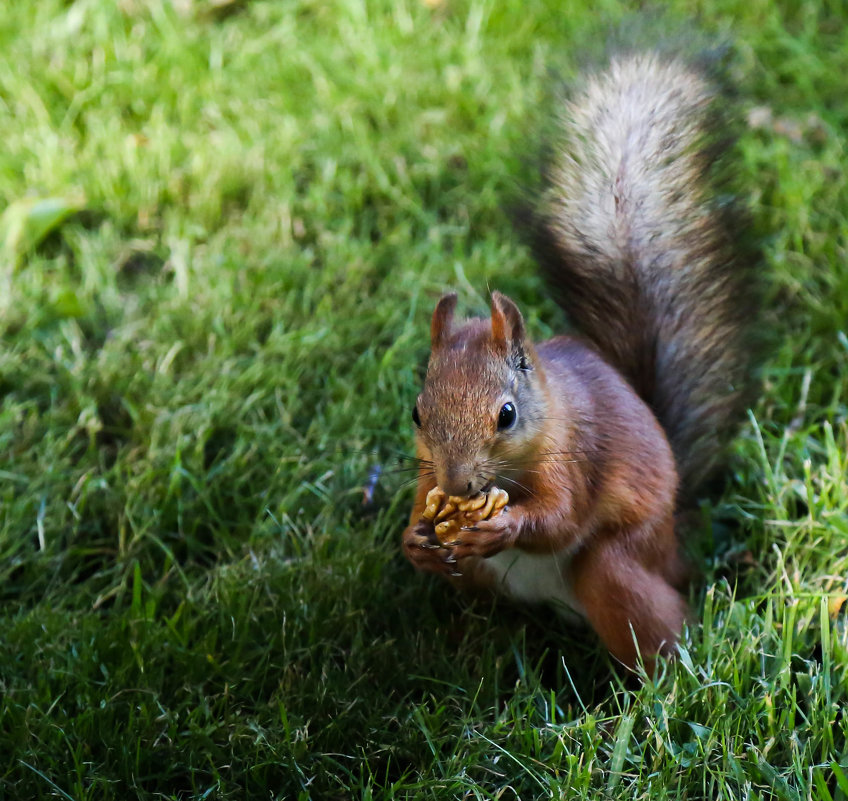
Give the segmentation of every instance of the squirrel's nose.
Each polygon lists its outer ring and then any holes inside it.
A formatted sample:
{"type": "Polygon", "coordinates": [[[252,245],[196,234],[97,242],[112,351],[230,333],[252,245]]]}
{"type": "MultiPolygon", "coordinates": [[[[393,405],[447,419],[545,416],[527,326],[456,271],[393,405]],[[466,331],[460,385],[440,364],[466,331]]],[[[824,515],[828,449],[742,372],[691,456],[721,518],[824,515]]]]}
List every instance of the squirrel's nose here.
{"type": "Polygon", "coordinates": [[[441,470],[437,470],[437,480],[440,487],[444,492],[451,496],[468,497],[475,494],[479,489],[476,485],[474,471],[472,465],[450,465],[441,470]]]}

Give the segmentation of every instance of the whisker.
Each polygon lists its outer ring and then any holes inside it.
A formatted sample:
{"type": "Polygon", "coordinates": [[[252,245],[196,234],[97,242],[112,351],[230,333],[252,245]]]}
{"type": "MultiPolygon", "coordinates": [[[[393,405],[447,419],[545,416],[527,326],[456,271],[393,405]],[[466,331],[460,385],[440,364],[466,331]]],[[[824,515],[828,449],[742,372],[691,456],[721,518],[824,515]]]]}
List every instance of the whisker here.
{"type": "Polygon", "coordinates": [[[603,449],[566,449],[564,450],[558,450],[542,451],[537,456],[562,455],[587,454],[603,453],[603,449]]]}
{"type": "Polygon", "coordinates": [[[537,475],[543,475],[542,471],[523,468],[521,467],[501,467],[497,472],[512,472],[531,473],[537,475]]]}
{"type": "Polygon", "coordinates": [[[554,458],[545,458],[543,459],[536,459],[518,460],[510,462],[509,464],[518,466],[542,464],[559,464],[586,463],[592,461],[588,459],[576,459],[554,458]]]}
{"type": "Polygon", "coordinates": [[[522,472],[541,474],[541,471],[523,467],[521,462],[515,462],[507,460],[489,460],[483,464],[483,470],[490,471],[496,473],[501,471],[522,472]]]}
{"type": "Polygon", "coordinates": [[[434,463],[430,460],[395,449],[382,449],[376,448],[339,448],[345,453],[353,453],[364,456],[368,456],[377,461],[382,461],[392,463],[396,461],[402,463],[406,462],[418,465],[430,466],[435,467],[434,463]],[[387,452],[391,455],[384,459],[387,452]]]}
{"type": "Polygon", "coordinates": [[[391,467],[390,472],[397,472],[410,471],[422,469],[435,469],[435,464],[431,462],[417,462],[419,463],[407,464],[402,463],[391,467]]]}
{"type": "Polygon", "coordinates": [[[523,462],[513,462],[513,464],[579,464],[591,461],[591,459],[555,459],[546,457],[542,459],[527,459],[523,462]]]}
{"type": "Polygon", "coordinates": [[[404,489],[417,483],[421,479],[425,479],[434,478],[435,473],[428,474],[424,474],[420,476],[416,476],[405,480],[401,482],[397,489],[399,490],[404,489]]]}
{"type": "Polygon", "coordinates": [[[503,475],[499,475],[498,478],[511,483],[523,490],[529,495],[536,498],[536,493],[527,487],[523,484],[515,480],[503,475]]]}
{"type": "Polygon", "coordinates": [[[423,463],[432,463],[431,461],[418,457],[407,455],[399,456],[397,455],[393,457],[393,461],[395,460],[399,462],[414,463],[418,464],[423,463]]]}
{"type": "MultiPolygon", "coordinates": [[[[413,465],[411,466],[407,466],[397,467],[385,470],[384,473],[388,475],[391,474],[398,474],[406,472],[419,471],[422,467],[427,469],[428,465],[413,465]]],[[[431,470],[432,473],[432,467],[431,470]]]]}

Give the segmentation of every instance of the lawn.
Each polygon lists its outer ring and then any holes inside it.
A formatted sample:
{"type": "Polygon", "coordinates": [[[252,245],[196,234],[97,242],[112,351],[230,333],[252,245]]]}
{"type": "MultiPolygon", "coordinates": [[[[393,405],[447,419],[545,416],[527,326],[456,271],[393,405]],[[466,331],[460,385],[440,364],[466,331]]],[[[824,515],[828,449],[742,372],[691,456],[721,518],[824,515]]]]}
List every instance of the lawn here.
{"type": "Polygon", "coordinates": [[[738,168],[765,251],[768,297],[761,324],[774,343],[763,371],[764,388],[735,442],[720,494],[703,503],[692,535],[701,575],[690,590],[695,615],[676,660],[643,685],[617,670],[593,636],[561,623],[549,610],[465,602],[435,579],[413,573],[398,546],[413,491],[397,455],[413,450],[410,413],[427,361],[429,313],[442,290],[456,288],[465,310],[483,310],[491,287],[519,301],[534,335],[547,336],[564,325],[506,211],[533,160],[535,127],[555,71],[568,78],[619,24],[634,29],[625,3],[472,0],[42,0],[3,4],[0,35],[0,798],[123,799],[534,798],[848,800],[848,185],[846,178],[848,40],[843,3],[824,0],[674,2],[684,29],[700,28],[706,41],[730,41],[743,121],[738,168]],[[361,492],[377,464],[384,468],[368,505],[361,492]]]}

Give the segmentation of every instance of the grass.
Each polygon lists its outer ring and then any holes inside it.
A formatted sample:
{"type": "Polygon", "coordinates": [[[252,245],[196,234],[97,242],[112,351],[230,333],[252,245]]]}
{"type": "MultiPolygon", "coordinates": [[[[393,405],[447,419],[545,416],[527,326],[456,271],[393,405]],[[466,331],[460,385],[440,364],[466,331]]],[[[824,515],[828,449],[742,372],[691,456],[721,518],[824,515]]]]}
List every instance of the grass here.
{"type": "Polygon", "coordinates": [[[544,337],[562,325],[502,207],[517,180],[551,65],[572,74],[584,48],[627,15],[621,4],[443,0],[241,2],[48,0],[8,5],[0,19],[0,244],[0,690],[0,797],[84,799],[406,798],[848,799],[848,486],[848,217],[845,11],[839,2],[674,2],[684,19],[695,12],[706,36],[735,39],[737,84],[753,123],[742,136],[742,178],[764,241],[772,297],[764,320],[779,344],[765,368],[765,389],[736,443],[722,498],[704,506],[698,538],[704,577],[692,591],[696,615],[678,658],[652,683],[638,685],[616,671],[593,639],[558,622],[548,610],[468,604],[403,562],[398,541],[412,493],[400,475],[385,471],[369,508],[360,501],[371,467],[411,448],[409,413],[426,360],[429,312],[444,287],[457,288],[467,308],[482,309],[490,286],[519,300],[534,334],[544,337]]]}

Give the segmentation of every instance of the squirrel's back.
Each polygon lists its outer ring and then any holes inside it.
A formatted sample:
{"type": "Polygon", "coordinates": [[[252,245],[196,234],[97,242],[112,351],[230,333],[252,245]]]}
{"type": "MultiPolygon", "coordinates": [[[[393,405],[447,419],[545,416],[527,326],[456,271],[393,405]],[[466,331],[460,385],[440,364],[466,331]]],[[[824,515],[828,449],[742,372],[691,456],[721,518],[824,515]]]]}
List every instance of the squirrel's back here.
{"type": "Polygon", "coordinates": [[[559,300],[580,332],[590,339],[650,405],[668,435],[678,463],[683,494],[691,493],[714,465],[731,429],[741,420],[751,384],[751,348],[746,344],[753,302],[753,250],[742,246],[737,206],[725,195],[722,172],[730,167],[723,158],[732,139],[727,135],[724,99],[706,73],[680,57],[643,53],[614,58],[606,69],[590,76],[564,104],[546,177],[546,188],[532,213],[534,249],[559,300]]]}

